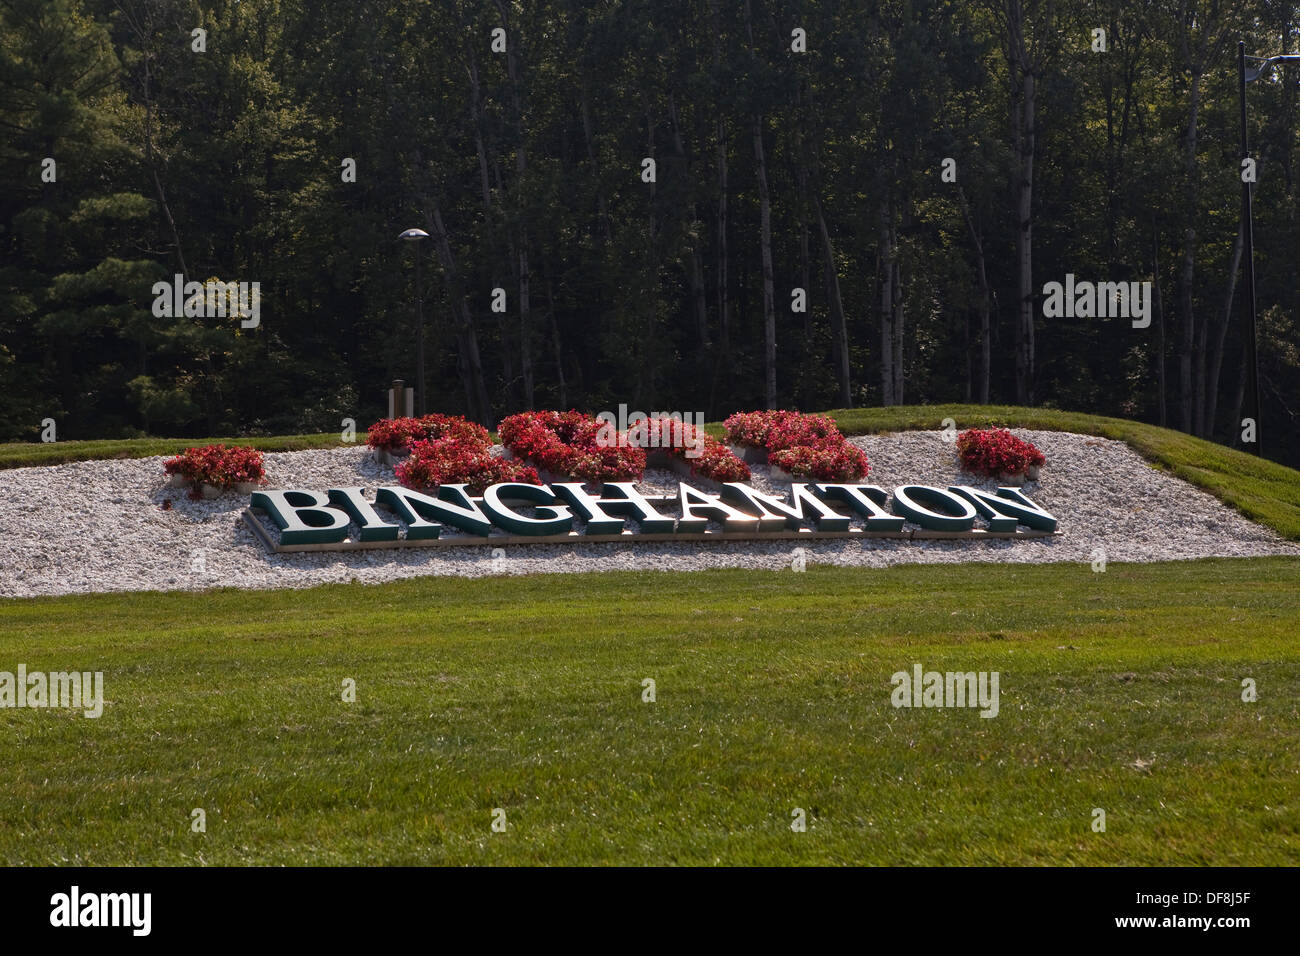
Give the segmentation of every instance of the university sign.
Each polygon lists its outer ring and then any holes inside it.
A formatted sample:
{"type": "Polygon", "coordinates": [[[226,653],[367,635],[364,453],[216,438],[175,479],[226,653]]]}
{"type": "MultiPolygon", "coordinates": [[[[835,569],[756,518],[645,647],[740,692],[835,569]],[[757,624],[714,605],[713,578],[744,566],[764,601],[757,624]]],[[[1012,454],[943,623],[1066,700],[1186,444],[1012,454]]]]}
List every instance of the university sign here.
{"type": "Polygon", "coordinates": [[[512,483],[491,484],[477,497],[463,484],[444,484],[432,496],[400,486],[380,486],[371,500],[360,487],[313,490],[269,490],[254,492],[243,519],[270,551],[282,552],[522,543],[661,541],[841,537],[915,539],[956,538],[974,539],[1047,537],[1058,533],[1056,519],[1014,487],[1002,487],[993,493],[969,486],[901,485],[888,492],[876,485],[792,483],[788,495],[768,494],[739,481],[723,484],[716,495],[681,482],[675,495],[643,494],[633,482],[606,482],[597,495],[580,482],[512,483]],[[402,521],[407,529],[383,516],[380,507],[402,521]],[[264,514],[278,531],[278,536],[260,519],[264,514]]]}

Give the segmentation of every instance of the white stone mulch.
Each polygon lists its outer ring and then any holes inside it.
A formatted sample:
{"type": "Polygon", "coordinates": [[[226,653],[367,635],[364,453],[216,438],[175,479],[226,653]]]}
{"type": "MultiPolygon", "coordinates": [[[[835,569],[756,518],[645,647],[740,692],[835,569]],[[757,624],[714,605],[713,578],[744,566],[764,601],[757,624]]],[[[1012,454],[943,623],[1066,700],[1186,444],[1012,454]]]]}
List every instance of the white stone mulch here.
{"type": "MultiPolygon", "coordinates": [[[[0,471],[0,597],[115,591],[306,587],[329,582],[377,582],[423,575],[467,576],[646,569],[692,571],[715,567],[790,568],[793,548],[803,546],[807,563],[877,567],[908,562],[1091,562],[1103,548],[1107,561],[1162,561],[1214,556],[1300,555],[1300,547],[1249,521],[1210,495],[1151,466],[1124,443],[1068,433],[1015,429],[1015,433],[1039,446],[1048,459],[1040,481],[1025,485],[1026,494],[1057,517],[1062,534],[1052,539],[912,542],[886,539],[832,539],[789,541],[510,545],[494,560],[490,546],[270,555],[238,517],[249,499],[233,493],[214,500],[191,501],[183,490],[166,487],[161,458],[86,462],[0,471]]],[[[854,438],[871,459],[869,482],[890,490],[897,484],[971,484],[993,489],[997,482],[976,479],[958,469],[954,449],[937,431],[854,438]]],[[[367,487],[395,483],[391,468],[378,465],[361,446],[265,455],[269,487],[323,489],[348,485],[367,487]]],[[[651,470],[642,486],[675,491],[676,475],[651,470]]],[[[759,489],[782,489],[757,465],[752,484],[759,489]]]]}

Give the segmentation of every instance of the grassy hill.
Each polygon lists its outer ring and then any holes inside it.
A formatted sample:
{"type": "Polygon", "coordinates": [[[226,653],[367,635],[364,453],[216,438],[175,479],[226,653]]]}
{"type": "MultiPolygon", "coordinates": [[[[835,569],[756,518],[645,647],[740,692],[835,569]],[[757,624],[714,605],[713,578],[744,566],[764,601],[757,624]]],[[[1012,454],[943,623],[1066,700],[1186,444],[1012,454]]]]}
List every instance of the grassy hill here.
{"type": "MultiPolygon", "coordinates": [[[[1058,410],[1009,406],[941,405],[833,410],[829,412],[847,435],[923,429],[939,429],[944,418],[952,418],[959,429],[996,426],[1068,431],[1125,441],[1149,461],[1212,494],[1246,516],[1293,540],[1300,540],[1300,471],[1183,433],[1133,421],[1058,410]]],[[[0,469],[89,460],[175,455],[190,446],[218,442],[249,445],[271,452],[342,446],[338,432],[324,434],[246,438],[154,439],[0,444],[0,469]]],[[[714,422],[707,429],[721,437],[722,426],[714,422]]]]}
{"type": "Polygon", "coordinates": [[[0,802],[0,862],[7,864],[532,864],[1251,864],[1300,865],[1300,751],[1293,745],[1300,691],[1300,563],[1286,558],[1111,566],[1101,575],[1084,565],[906,566],[872,570],[810,566],[807,572],[612,573],[340,585],[303,591],[140,594],[0,601],[2,668],[103,670],[107,703],[99,720],[63,711],[0,710],[0,759],[8,771],[0,802]],[[917,663],[928,669],[1000,672],[1000,714],[985,720],[973,709],[894,709],[890,676],[917,663]],[[191,832],[191,810],[206,810],[207,833],[191,832]],[[790,831],[794,807],[807,812],[808,832],[790,831]],[[1242,702],[1242,679],[1256,681],[1258,701],[1242,702]],[[506,811],[506,832],[490,831],[494,807],[506,811]],[[1092,832],[1094,807],[1107,812],[1106,832],[1092,832]],[[345,678],[356,680],[356,703],[341,700],[345,678]],[[655,680],[655,702],[643,702],[644,678],[655,680]]]}

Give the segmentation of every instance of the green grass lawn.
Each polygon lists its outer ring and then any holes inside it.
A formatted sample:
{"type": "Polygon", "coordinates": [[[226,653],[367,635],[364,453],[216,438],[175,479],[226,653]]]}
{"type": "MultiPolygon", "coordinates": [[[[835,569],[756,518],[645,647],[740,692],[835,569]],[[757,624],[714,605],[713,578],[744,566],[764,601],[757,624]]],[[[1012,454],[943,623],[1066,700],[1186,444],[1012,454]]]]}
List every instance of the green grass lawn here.
{"type": "MultiPolygon", "coordinates": [[[[15,442],[0,444],[0,469],[56,465],[67,462],[177,455],[189,447],[217,443],[232,445],[249,445],[268,452],[293,451],[339,446],[343,444],[339,432],[318,434],[267,437],[174,439],[159,438],[64,441],[45,443],[27,443],[15,442]]],[[[366,440],[363,432],[360,441],[366,440]]]]}
{"type": "MultiPolygon", "coordinates": [[[[1049,409],[1008,406],[940,405],[835,410],[830,412],[846,435],[921,429],[940,429],[944,418],[952,418],[959,429],[995,426],[1071,431],[1125,441],[1151,462],[1218,497],[1248,517],[1293,540],[1300,540],[1300,471],[1176,431],[1122,419],[1049,409]]],[[[342,446],[339,433],[261,438],[181,439],[152,439],[0,444],[0,469],[96,459],[145,457],[178,454],[189,446],[219,442],[251,445],[265,451],[285,451],[342,446]]],[[[717,438],[724,434],[720,422],[706,427],[717,438]]]]}
{"type": "Polygon", "coordinates": [[[964,565],[768,572],[622,573],[332,586],[305,591],[139,594],[0,601],[0,670],[103,670],[107,703],[99,720],[56,710],[0,710],[0,754],[7,776],[0,794],[0,862],[8,864],[425,864],[1300,864],[1300,562],[1289,558],[1134,565],[964,565]],[[1000,715],[983,720],[975,710],[892,709],[890,675],[920,662],[926,669],[1000,672],[1000,715]],[[808,832],[790,831],[792,808],[807,810],[808,832]],[[207,833],[190,832],[194,807],[207,810],[207,833]],[[1256,680],[1258,702],[1241,701],[1243,677],[1256,680]],[[1107,832],[1092,832],[1093,807],[1107,811],[1107,832]],[[505,809],[507,831],[491,832],[492,808],[505,809]],[[655,679],[657,701],[642,702],[642,678],[655,679]],[[343,679],[356,680],[357,702],[341,701],[343,679]]]}

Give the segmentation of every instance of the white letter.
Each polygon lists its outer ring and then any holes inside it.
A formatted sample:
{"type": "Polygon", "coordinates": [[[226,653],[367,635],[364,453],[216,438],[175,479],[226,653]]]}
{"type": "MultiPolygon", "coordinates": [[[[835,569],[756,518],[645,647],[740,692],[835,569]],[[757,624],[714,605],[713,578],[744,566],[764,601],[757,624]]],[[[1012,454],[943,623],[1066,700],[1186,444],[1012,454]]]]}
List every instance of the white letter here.
{"type": "Polygon", "coordinates": [[[59,893],[53,895],[50,900],[53,907],[50,917],[51,926],[64,927],[69,926],[69,918],[70,902],[67,894],[59,893]]]}
{"type": "Polygon", "coordinates": [[[151,893],[132,893],[132,915],[133,935],[140,937],[149,935],[151,930],[151,893]]]}
{"type": "Polygon", "coordinates": [[[91,679],[92,675],[87,671],[82,681],[83,707],[88,708],[82,711],[86,718],[95,719],[102,715],[103,707],[103,673],[97,670],[93,675],[93,686],[91,679]]]}
{"type": "Polygon", "coordinates": [[[1149,327],[1151,323],[1152,282],[1147,281],[1140,283],[1131,283],[1130,302],[1133,319],[1131,327],[1140,329],[1149,327]]]}
{"type": "Polygon", "coordinates": [[[893,674],[890,683],[896,686],[891,695],[891,703],[894,708],[912,707],[911,694],[911,678],[907,672],[901,671],[893,674]]]}
{"type": "Polygon", "coordinates": [[[981,671],[979,685],[979,704],[983,709],[980,713],[980,718],[991,718],[996,717],[999,711],[999,684],[1000,676],[998,671],[987,674],[981,671]]]}
{"type": "Polygon", "coordinates": [[[1062,304],[1063,288],[1060,282],[1049,282],[1043,286],[1043,294],[1047,297],[1043,305],[1043,315],[1047,318],[1053,318],[1060,317],[1063,313],[1062,304]]]}
{"type": "Polygon", "coordinates": [[[249,283],[245,282],[239,283],[240,297],[240,314],[249,317],[240,322],[241,328],[248,329],[257,327],[260,323],[260,282],[254,281],[251,285],[251,302],[250,298],[249,283]]]}
{"type": "Polygon", "coordinates": [[[172,284],[161,280],[153,284],[151,291],[155,297],[152,309],[154,317],[172,317],[172,284]]]}

